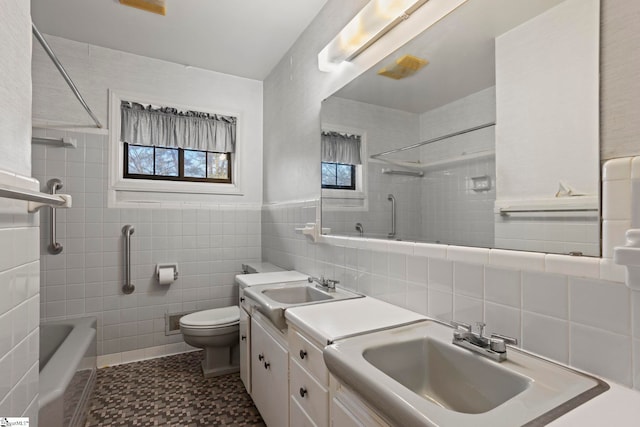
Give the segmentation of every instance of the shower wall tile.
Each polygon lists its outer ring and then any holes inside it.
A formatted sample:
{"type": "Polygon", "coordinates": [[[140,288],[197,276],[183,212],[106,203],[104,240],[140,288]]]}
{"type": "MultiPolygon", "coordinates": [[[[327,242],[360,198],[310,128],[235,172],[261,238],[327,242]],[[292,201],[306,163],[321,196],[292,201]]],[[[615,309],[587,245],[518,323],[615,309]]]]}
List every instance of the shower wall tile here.
{"type": "MultiPolygon", "coordinates": [[[[42,321],[72,317],[95,316],[98,320],[98,355],[141,350],[150,347],[172,351],[179,346],[186,351],[181,335],[164,336],[164,316],[166,312],[183,312],[236,304],[237,294],[234,284],[234,276],[241,272],[242,262],[261,260],[261,214],[258,208],[238,206],[214,206],[210,209],[176,209],[108,208],[106,203],[107,181],[107,135],[34,129],[45,136],[67,136],[77,139],[78,148],[72,149],[35,145],[33,173],[44,189],[49,178],[60,178],[64,184],[64,190],[74,196],[72,209],[57,211],[57,236],[64,249],[60,255],[48,254],[50,213],[44,209],[40,214],[40,233],[36,232],[35,239],[40,238],[41,305],[42,321]],[[135,229],[132,239],[132,279],[136,287],[134,294],[125,296],[121,290],[123,278],[122,251],[122,227],[130,223],[135,229]],[[178,262],[179,278],[169,286],[159,286],[154,277],[156,263],[178,262]],[[159,327],[150,331],[154,323],[159,327]]],[[[18,246],[17,255],[28,250],[18,246]]],[[[330,256],[329,262],[338,261],[330,256]]]]}
{"type": "MultiPolygon", "coordinates": [[[[0,251],[0,379],[0,412],[4,416],[29,416],[34,424],[37,424],[39,311],[40,286],[38,214],[27,214],[27,202],[0,198],[0,239],[2,243],[0,251]]],[[[16,186],[19,181],[22,187],[32,191],[38,188],[32,178],[18,177],[0,170],[0,183],[16,186]]]]}

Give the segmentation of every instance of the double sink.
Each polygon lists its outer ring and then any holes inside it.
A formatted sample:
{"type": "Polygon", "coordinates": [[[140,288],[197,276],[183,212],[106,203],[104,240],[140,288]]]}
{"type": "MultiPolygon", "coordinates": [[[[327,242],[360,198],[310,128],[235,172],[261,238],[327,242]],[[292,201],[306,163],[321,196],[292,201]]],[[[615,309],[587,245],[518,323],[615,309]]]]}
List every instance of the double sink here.
{"type": "MultiPolygon", "coordinates": [[[[382,415],[395,425],[438,426],[487,426],[544,425],[607,390],[609,386],[600,380],[512,347],[506,360],[500,363],[452,344],[452,327],[434,320],[427,319],[416,323],[352,337],[336,342],[324,349],[324,360],[330,372],[342,383],[354,390],[382,415]]],[[[305,281],[290,283],[255,286],[245,289],[244,296],[252,306],[266,316],[281,330],[287,327],[283,311],[292,307],[362,297],[340,288],[331,291],[320,289],[305,281]]]]}

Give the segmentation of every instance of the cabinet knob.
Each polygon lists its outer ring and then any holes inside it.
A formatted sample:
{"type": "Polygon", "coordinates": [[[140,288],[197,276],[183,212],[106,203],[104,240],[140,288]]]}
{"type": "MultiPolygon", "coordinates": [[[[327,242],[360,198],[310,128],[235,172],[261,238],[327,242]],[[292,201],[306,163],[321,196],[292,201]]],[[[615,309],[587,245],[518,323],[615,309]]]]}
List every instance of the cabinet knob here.
{"type": "Polygon", "coordinates": [[[307,352],[303,350],[300,350],[299,355],[301,359],[303,359],[307,356],[307,352]]]}
{"type": "Polygon", "coordinates": [[[300,396],[304,398],[307,394],[308,393],[306,388],[302,387],[300,387],[299,392],[300,396]]]}
{"type": "Polygon", "coordinates": [[[244,302],[245,301],[245,297],[240,297],[240,302],[244,302]]]}
{"type": "Polygon", "coordinates": [[[259,354],[258,355],[258,360],[261,361],[264,359],[264,355],[261,353],[259,354]]]}
{"type": "Polygon", "coordinates": [[[246,335],[241,335],[241,340],[244,341],[246,340],[246,335]]]}
{"type": "Polygon", "coordinates": [[[270,367],[270,363],[265,361],[264,363],[264,367],[265,369],[269,369],[270,367]]]}

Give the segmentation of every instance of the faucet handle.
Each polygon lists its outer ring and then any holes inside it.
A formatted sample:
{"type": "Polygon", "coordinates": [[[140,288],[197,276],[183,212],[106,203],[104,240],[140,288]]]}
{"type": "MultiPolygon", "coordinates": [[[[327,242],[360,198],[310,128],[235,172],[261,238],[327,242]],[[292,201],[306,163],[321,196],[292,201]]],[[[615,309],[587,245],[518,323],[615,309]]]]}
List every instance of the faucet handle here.
{"type": "Polygon", "coordinates": [[[495,333],[491,333],[491,338],[499,339],[510,345],[518,345],[518,341],[517,338],[514,338],[500,334],[495,333]]]}
{"type": "Polygon", "coordinates": [[[472,331],[472,326],[466,323],[454,320],[452,320],[451,323],[452,326],[457,329],[461,329],[470,332],[472,331]]]}

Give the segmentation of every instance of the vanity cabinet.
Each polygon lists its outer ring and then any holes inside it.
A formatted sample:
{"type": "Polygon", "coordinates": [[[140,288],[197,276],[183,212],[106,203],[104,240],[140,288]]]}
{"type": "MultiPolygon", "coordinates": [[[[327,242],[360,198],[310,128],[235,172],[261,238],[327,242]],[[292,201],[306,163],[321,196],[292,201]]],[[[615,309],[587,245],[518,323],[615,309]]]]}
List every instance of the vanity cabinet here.
{"type": "Polygon", "coordinates": [[[240,308],[239,329],[240,340],[239,344],[240,350],[240,377],[248,393],[251,394],[251,335],[250,331],[251,327],[251,319],[248,313],[242,308],[240,308]]]}
{"type": "Polygon", "coordinates": [[[289,373],[287,343],[286,339],[280,332],[258,313],[252,313],[251,322],[251,394],[254,402],[266,424],[271,427],[289,426],[289,373]]]}
{"type": "Polygon", "coordinates": [[[329,374],[323,359],[321,346],[290,325],[288,333],[289,346],[290,390],[290,414],[292,426],[304,426],[327,427],[329,423],[329,374]]]}
{"type": "Polygon", "coordinates": [[[379,416],[355,393],[340,383],[335,377],[330,376],[330,391],[331,401],[330,405],[331,423],[331,427],[389,427],[390,425],[379,416]]]}

